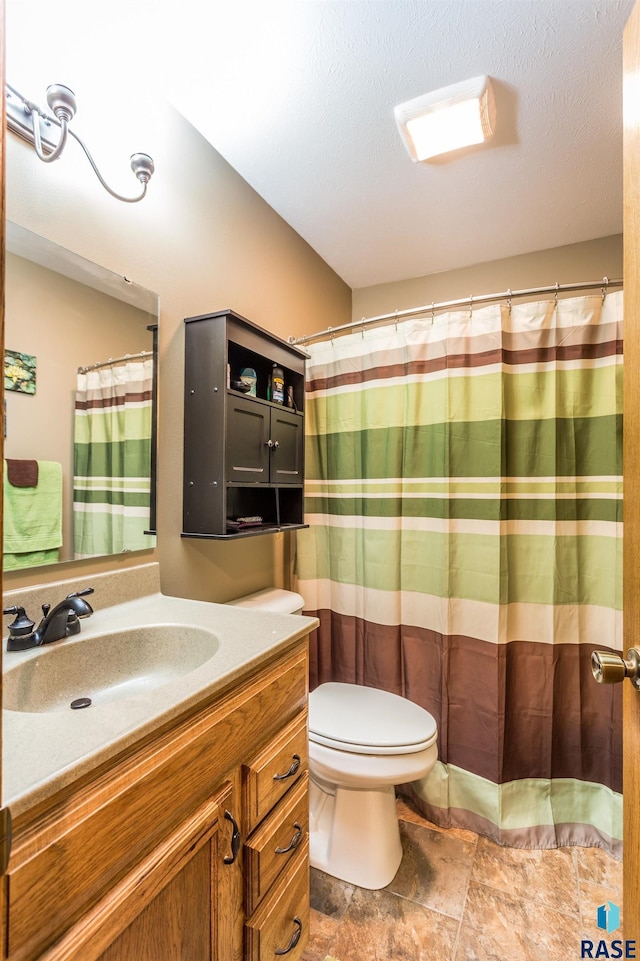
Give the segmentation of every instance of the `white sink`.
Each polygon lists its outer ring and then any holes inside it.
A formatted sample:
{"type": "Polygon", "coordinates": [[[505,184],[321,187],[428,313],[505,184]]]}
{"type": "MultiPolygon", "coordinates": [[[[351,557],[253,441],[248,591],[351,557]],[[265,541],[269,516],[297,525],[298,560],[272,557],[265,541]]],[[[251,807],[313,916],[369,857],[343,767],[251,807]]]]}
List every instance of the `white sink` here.
{"type": "Polygon", "coordinates": [[[91,706],[127,699],[171,683],[203,665],[214,657],[219,648],[219,640],[216,634],[204,628],[177,624],[160,624],[61,640],[43,648],[36,654],[21,661],[19,652],[6,655],[2,691],[3,708],[9,711],[36,713],[71,711],[71,703],[80,699],[90,699],[91,703],[82,709],[90,711],[91,706]],[[18,659],[15,665],[10,664],[14,657],[18,659]]]}

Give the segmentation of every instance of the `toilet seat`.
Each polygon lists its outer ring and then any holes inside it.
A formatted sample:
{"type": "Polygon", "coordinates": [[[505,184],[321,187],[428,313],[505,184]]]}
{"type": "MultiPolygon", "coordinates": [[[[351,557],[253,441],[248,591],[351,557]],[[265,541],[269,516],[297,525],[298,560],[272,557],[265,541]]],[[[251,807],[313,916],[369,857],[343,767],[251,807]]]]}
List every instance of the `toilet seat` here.
{"type": "Polygon", "coordinates": [[[437,726],[434,718],[420,706],[400,696],[374,688],[335,682],[321,684],[309,695],[309,741],[337,750],[362,755],[396,755],[417,753],[430,747],[437,740],[437,726]]]}

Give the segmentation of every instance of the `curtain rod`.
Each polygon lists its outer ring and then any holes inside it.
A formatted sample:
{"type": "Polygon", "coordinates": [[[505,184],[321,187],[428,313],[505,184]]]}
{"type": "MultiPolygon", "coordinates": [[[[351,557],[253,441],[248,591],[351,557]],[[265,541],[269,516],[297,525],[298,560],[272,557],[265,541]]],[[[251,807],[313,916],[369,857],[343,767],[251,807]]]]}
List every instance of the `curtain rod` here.
{"type": "Polygon", "coordinates": [[[623,285],[623,279],[611,280],[605,276],[601,281],[566,284],[556,284],[552,286],[531,288],[477,296],[471,296],[464,298],[436,303],[366,318],[333,328],[329,327],[325,330],[296,338],[290,337],[288,342],[294,345],[303,345],[315,340],[332,338],[338,334],[391,320],[396,322],[423,314],[459,307],[467,307],[471,310],[474,305],[506,300],[510,307],[511,299],[542,294],[554,294],[557,300],[557,293],[600,288],[604,302],[608,287],[618,287],[623,285]]]}
{"type": "Polygon", "coordinates": [[[91,365],[78,367],[77,373],[83,373],[115,364],[122,363],[126,361],[139,359],[153,355],[153,351],[143,351],[133,354],[128,354],[118,358],[111,358],[108,360],[103,362],[99,362],[91,365]]]}

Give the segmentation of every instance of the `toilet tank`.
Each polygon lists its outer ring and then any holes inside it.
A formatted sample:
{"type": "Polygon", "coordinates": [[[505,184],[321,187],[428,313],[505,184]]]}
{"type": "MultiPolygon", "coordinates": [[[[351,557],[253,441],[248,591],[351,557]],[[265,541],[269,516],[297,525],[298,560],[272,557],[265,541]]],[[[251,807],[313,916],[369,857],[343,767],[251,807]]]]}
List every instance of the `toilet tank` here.
{"type": "Polygon", "coordinates": [[[282,589],[270,588],[243,596],[226,603],[230,606],[236,606],[279,613],[296,614],[303,614],[304,600],[300,594],[282,589]]]}

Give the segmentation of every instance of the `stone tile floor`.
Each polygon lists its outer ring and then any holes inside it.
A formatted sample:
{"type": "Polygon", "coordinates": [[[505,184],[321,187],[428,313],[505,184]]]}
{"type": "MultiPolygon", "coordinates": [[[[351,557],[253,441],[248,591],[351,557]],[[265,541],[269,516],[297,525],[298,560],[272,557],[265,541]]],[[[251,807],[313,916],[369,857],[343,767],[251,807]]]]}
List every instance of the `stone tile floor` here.
{"type": "Polygon", "coordinates": [[[469,831],[440,829],[419,816],[403,801],[398,802],[404,856],[397,875],[384,890],[370,891],[336,880],[312,868],[310,940],[301,961],[572,961],[580,958],[582,938],[599,942],[604,933],[596,927],[596,908],[607,901],[622,904],[622,864],[601,849],[572,847],[540,851],[504,848],[469,831]]]}

